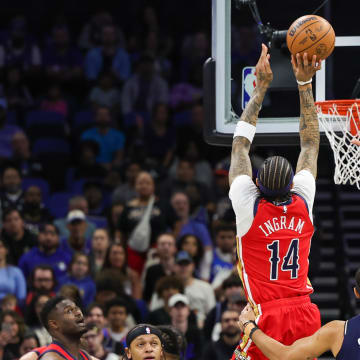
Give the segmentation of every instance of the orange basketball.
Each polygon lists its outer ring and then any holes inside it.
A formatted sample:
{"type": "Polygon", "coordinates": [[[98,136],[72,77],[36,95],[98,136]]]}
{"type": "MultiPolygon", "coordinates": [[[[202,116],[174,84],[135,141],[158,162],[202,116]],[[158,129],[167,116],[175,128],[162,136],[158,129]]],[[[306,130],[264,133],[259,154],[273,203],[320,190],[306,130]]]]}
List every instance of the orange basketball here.
{"type": "Polygon", "coordinates": [[[315,15],[305,15],[294,21],[288,30],[286,39],[289,50],[293,55],[299,52],[302,56],[305,51],[308,55],[308,59],[311,60],[313,55],[317,55],[317,59],[326,59],[333,51],[335,43],[335,33],[330,23],[322,17],[315,15]]]}

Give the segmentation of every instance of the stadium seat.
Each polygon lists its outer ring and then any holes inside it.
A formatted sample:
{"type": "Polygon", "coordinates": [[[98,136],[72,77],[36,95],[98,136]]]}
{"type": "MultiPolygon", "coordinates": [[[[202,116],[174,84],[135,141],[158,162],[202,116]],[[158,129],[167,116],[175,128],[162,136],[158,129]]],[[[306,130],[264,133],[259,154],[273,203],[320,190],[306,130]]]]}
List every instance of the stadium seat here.
{"type": "Polygon", "coordinates": [[[36,139],[44,137],[48,137],[65,138],[65,117],[59,113],[46,111],[30,111],[26,117],[25,124],[28,134],[32,139],[36,139]]]}
{"type": "Polygon", "coordinates": [[[57,154],[69,155],[70,153],[70,147],[68,143],[65,139],[46,137],[47,138],[43,138],[36,140],[33,146],[33,154],[36,155],[41,155],[39,156],[46,154],[50,156],[51,156],[52,153],[57,154]]]}
{"type": "Polygon", "coordinates": [[[93,112],[91,111],[79,111],[74,115],[73,126],[74,129],[85,129],[93,125],[94,123],[94,119],[93,112]]]}
{"type": "Polygon", "coordinates": [[[6,123],[9,125],[18,125],[17,120],[17,116],[16,111],[8,111],[7,114],[7,118],[6,123]]]}
{"type": "Polygon", "coordinates": [[[73,195],[71,193],[67,192],[54,192],[50,197],[47,204],[52,216],[56,218],[61,218],[65,217],[68,211],[68,204],[70,199],[73,195]]]}
{"type": "Polygon", "coordinates": [[[41,189],[42,193],[42,197],[43,203],[47,203],[49,196],[50,192],[50,188],[49,184],[45,179],[39,178],[24,178],[22,181],[22,187],[25,192],[27,188],[34,185],[37,186],[41,189]]]}

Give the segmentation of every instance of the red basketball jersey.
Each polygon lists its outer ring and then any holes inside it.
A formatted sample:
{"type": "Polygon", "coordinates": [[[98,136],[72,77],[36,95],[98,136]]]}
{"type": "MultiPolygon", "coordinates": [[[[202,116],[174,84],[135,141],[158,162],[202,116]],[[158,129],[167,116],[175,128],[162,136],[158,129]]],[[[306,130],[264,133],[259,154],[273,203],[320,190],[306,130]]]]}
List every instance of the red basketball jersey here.
{"type": "Polygon", "coordinates": [[[277,299],[308,295],[314,291],[307,277],[308,273],[308,257],[314,228],[308,212],[307,204],[300,195],[293,194],[288,202],[281,205],[276,205],[263,199],[256,201],[254,209],[254,218],[251,226],[247,233],[238,241],[238,268],[248,300],[254,305],[277,299]]]}

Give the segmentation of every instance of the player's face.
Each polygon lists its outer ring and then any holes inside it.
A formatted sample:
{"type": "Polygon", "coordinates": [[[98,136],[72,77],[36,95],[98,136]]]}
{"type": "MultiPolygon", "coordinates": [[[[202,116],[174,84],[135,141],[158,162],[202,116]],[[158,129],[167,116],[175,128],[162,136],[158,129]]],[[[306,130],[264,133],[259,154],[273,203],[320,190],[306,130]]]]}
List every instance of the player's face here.
{"type": "Polygon", "coordinates": [[[81,336],[87,331],[83,315],[80,309],[73,301],[67,299],[60,302],[56,307],[57,313],[56,320],[59,327],[60,332],[66,335],[81,336]]]}
{"type": "Polygon", "coordinates": [[[150,335],[142,335],[133,340],[131,344],[129,350],[127,347],[127,355],[129,359],[136,360],[161,360],[162,356],[162,348],[160,340],[156,335],[148,334],[150,335]]]}

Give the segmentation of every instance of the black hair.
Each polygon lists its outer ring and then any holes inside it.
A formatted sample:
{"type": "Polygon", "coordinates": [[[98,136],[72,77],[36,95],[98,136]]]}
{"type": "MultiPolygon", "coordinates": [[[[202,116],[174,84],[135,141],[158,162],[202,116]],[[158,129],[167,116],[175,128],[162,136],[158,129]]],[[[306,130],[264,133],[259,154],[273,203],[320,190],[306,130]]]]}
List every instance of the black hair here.
{"type": "Polygon", "coordinates": [[[125,275],[120,272],[116,269],[104,269],[99,273],[97,274],[95,279],[96,289],[97,294],[102,291],[109,291],[114,292],[118,296],[124,295],[124,283],[126,279],[125,275]]]}
{"type": "Polygon", "coordinates": [[[179,330],[172,326],[168,325],[162,325],[157,327],[161,331],[163,340],[163,350],[167,353],[180,357],[185,353],[187,346],[187,342],[185,336],[179,330]]]}
{"type": "Polygon", "coordinates": [[[101,304],[94,302],[90,304],[86,309],[86,316],[89,316],[91,311],[95,308],[99,308],[102,312],[104,316],[104,308],[101,304]]]}
{"type": "Polygon", "coordinates": [[[157,280],[155,288],[156,292],[160,298],[164,290],[171,289],[178,289],[180,293],[184,294],[184,286],[182,281],[177,277],[173,275],[168,275],[170,276],[164,276],[157,280]]]}
{"type": "Polygon", "coordinates": [[[14,164],[9,164],[5,166],[2,170],[1,175],[1,179],[3,179],[5,172],[9,169],[13,169],[17,171],[21,179],[22,177],[22,175],[20,170],[19,167],[18,167],[14,164]]]}
{"type": "Polygon", "coordinates": [[[51,295],[46,292],[37,292],[31,300],[30,304],[26,307],[25,317],[26,323],[27,325],[32,327],[39,326],[40,324],[40,320],[37,316],[35,309],[37,301],[43,296],[47,296],[50,300],[51,296],[51,295]]]}
{"type": "Polygon", "coordinates": [[[39,339],[37,335],[32,331],[30,330],[31,331],[26,331],[24,336],[23,337],[21,341],[21,345],[25,340],[31,339],[35,339],[36,343],[36,347],[39,347],[40,345],[39,339]]]}
{"type": "Polygon", "coordinates": [[[235,233],[236,235],[236,227],[234,225],[230,224],[221,224],[217,226],[216,226],[214,230],[215,235],[222,231],[231,231],[235,233]]]}
{"type": "Polygon", "coordinates": [[[292,180],[293,176],[293,172],[292,167],[288,160],[283,157],[279,156],[273,156],[266,159],[259,170],[257,176],[262,197],[269,201],[285,201],[289,199],[290,195],[290,187],[292,180]]]}
{"type": "Polygon", "coordinates": [[[197,247],[197,253],[193,258],[196,268],[198,268],[202,259],[204,255],[204,247],[200,239],[200,238],[193,234],[184,234],[184,235],[180,237],[177,243],[177,247],[179,251],[183,250],[182,247],[186,239],[186,238],[190,237],[190,236],[195,238],[196,239],[197,247]]]}
{"type": "Polygon", "coordinates": [[[243,285],[241,281],[241,280],[238,275],[233,274],[231,275],[223,281],[222,285],[222,289],[224,290],[228,288],[235,287],[242,287],[243,285]]]}
{"type": "Polygon", "coordinates": [[[49,330],[48,321],[50,313],[54,310],[58,303],[62,302],[62,301],[66,300],[66,298],[62,296],[55,296],[47,301],[44,306],[40,314],[40,318],[41,322],[46,329],[49,330]]]}
{"type": "MultiPolygon", "coordinates": [[[[36,271],[40,269],[43,270],[47,270],[51,272],[53,280],[54,285],[53,287],[54,289],[57,285],[57,281],[53,267],[52,267],[49,265],[42,264],[34,267],[31,272],[30,275],[29,280],[30,278],[30,283],[31,287],[34,287],[34,283],[35,275],[36,271]]],[[[50,291],[51,293],[51,290],[50,291]]]]}
{"type": "Polygon", "coordinates": [[[360,294],[360,268],[359,268],[356,273],[355,276],[355,286],[358,293],[360,294]]]}
{"type": "Polygon", "coordinates": [[[57,235],[60,235],[60,232],[58,228],[54,223],[50,221],[46,221],[46,222],[40,224],[39,228],[39,232],[45,232],[47,226],[49,226],[53,227],[57,235]]]}
{"type": "Polygon", "coordinates": [[[127,254],[125,246],[121,243],[112,243],[108,248],[106,253],[104,262],[103,267],[103,269],[115,269],[118,271],[120,270],[121,273],[127,277],[127,254]],[[110,256],[112,249],[116,246],[122,247],[124,251],[125,259],[124,263],[121,269],[115,268],[113,268],[110,260],[110,256]]]}
{"type": "Polygon", "coordinates": [[[15,212],[17,212],[21,219],[23,219],[23,217],[20,211],[14,207],[9,207],[11,208],[8,208],[3,212],[2,217],[2,222],[5,222],[7,217],[12,213],[15,212]]]}
{"type": "Polygon", "coordinates": [[[127,315],[128,313],[128,306],[127,302],[122,299],[118,297],[116,298],[115,298],[106,302],[105,307],[105,311],[104,315],[107,316],[109,312],[112,307],[121,307],[125,308],[127,315]]]}

